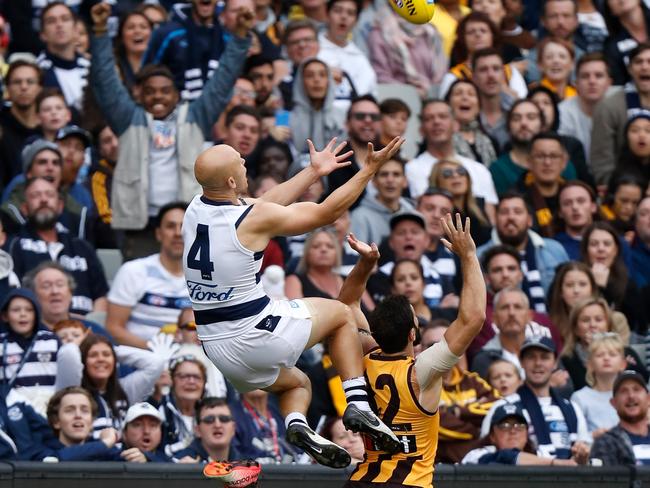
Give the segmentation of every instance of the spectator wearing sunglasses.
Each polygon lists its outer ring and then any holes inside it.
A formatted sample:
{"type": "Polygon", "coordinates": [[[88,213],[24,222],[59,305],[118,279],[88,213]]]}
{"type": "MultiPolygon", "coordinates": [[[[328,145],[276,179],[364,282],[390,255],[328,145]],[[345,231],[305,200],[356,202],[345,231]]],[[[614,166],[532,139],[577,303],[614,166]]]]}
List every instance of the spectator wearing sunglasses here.
{"type": "Polygon", "coordinates": [[[494,411],[489,434],[484,440],[484,446],[480,447],[469,452],[462,460],[461,464],[496,464],[523,465],[574,466],[578,464],[572,459],[559,459],[540,456],[536,453],[528,436],[528,421],[520,405],[507,403],[500,406],[494,411]]]}
{"type": "Polygon", "coordinates": [[[221,460],[236,460],[241,459],[241,455],[232,443],[235,434],[236,424],[229,406],[224,398],[206,397],[198,402],[196,409],[196,424],[194,428],[195,439],[187,448],[176,453],[173,460],[183,463],[203,463],[221,460]]]}
{"type": "Polygon", "coordinates": [[[479,247],[490,239],[492,225],[484,211],[484,199],[475,197],[472,190],[472,180],[467,169],[454,159],[441,159],[434,167],[429,178],[429,185],[441,188],[450,192],[453,197],[454,211],[460,213],[462,218],[469,217],[472,223],[471,236],[479,247]]]}

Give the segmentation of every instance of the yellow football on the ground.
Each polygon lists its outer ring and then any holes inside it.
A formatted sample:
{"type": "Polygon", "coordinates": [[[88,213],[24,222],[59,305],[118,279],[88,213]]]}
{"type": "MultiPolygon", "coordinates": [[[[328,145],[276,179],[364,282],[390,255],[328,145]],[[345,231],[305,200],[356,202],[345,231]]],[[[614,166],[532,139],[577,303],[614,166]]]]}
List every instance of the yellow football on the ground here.
{"type": "Polygon", "coordinates": [[[387,0],[396,13],[409,22],[416,24],[426,24],[432,19],[434,11],[434,0],[387,0]]]}

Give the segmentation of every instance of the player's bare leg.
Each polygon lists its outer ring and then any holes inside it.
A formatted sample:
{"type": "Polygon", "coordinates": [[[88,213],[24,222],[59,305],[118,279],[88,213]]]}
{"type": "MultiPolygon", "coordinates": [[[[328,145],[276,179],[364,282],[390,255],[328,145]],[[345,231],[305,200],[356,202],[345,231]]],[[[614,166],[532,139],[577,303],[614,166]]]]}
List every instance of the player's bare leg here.
{"type": "Polygon", "coordinates": [[[307,424],[305,416],[311,399],[311,386],[309,378],[296,367],[288,369],[281,369],[280,374],[274,384],[265,390],[279,395],[279,407],[287,425],[286,437],[289,442],[303,450],[319,463],[334,468],[345,468],[351,463],[351,457],[347,451],[334,443],[315,433],[307,424]]]}

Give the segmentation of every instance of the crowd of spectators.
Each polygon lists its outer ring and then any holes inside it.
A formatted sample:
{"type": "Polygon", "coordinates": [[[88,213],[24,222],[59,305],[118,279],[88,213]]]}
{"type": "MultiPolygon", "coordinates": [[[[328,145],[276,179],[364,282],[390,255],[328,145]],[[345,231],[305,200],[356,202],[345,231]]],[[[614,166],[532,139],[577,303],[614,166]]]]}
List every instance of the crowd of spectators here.
{"type": "MultiPolygon", "coordinates": [[[[298,200],[319,202],[360,170],[370,141],[378,148],[413,125],[420,140],[381,168],[352,208],[332,226],[305,235],[274,238],[264,253],[262,282],[272,298],[337,297],[357,257],[344,238],[349,232],[380,247],[381,259],[361,302],[365,313],[390,294],[406,295],[420,320],[420,351],[438,341],[457,313],[461,280],[458,260],[441,243],[440,217],[453,211],[470,218],[488,290],[487,320],[463,359],[444,379],[440,407],[438,462],[566,465],[591,464],[650,464],[649,398],[650,341],[650,8],[640,0],[438,0],[431,23],[414,26],[395,14],[386,0],[157,0],[66,1],[0,0],[0,76],[4,96],[0,114],[0,389],[0,458],[5,459],[198,463],[211,460],[250,458],[266,463],[307,463],[311,461],[284,440],[284,423],[274,396],[259,390],[239,395],[201,351],[183,273],[181,225],[187,204],[200,190],[192,171],[198,153],[216,143],[229,144],[245,158],[252,198],[291,178],[309,164],[308,138],[319,149],[336,136],[354,151],[351,164],[315,182],[298,200]],[[107,278],[99,249],[119,252],[125,262],[107,278]]],[[[298,364],[309,373],[314,392],[308,417],[312,427],[349,450],[355,461],[363,458],[363,442],[341,426],[345,397],[325,343],[303,353],[298,364]]]]}

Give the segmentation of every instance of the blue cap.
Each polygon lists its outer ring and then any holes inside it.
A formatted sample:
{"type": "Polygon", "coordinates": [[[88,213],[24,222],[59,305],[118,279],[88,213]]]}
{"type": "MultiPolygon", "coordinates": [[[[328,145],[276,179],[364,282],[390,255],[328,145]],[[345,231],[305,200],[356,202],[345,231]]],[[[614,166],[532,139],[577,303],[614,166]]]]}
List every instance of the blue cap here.
{"type": "Polygon", "coordinates": [[[524,341],[519,353],[519,357],[521,358],[526,350],[534,348],[541,349],[556,354],[556,347],[554,343],[551,338],[544,336],[532,336],[524,341]]]}
{"type": "Polygon", "coordinates": [[[529,424],[524,414],[523,410],[518,404],[512,403],[504,403],[495,409],[491,421],[490,425],[491,427],[498,424],[508,417],[515,417],[519,419],[524,423],[529,424]]]}
{"type": "Polygon", "coordinates": [[[91,137],[89,133],[85,130],[77,125],[71,124],[59,129],[55,137],[55,141],[60,141],[69,137],[73,136],[77,137],[82,140],[83,143],[86,148],[91,145],[91,137]]]}

